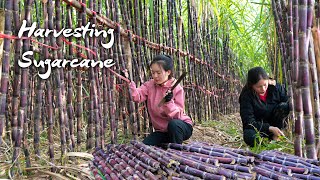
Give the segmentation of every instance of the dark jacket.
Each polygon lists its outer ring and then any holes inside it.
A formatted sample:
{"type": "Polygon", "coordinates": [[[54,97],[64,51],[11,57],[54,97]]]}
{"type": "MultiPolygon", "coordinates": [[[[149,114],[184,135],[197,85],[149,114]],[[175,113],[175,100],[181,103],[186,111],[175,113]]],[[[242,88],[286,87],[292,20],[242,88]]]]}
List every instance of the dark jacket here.
{"type": "Polygon", "coordinates": [[[277,105],[282,102],[288,102],[288,97],[286,91],[284,87],[277,83],[276,85],[269,84],[267,91],[267,97],[266,102],[261,101],[258,95],[253,90],[246,88],[243,89],[240,95],[239,101],[240,105],[240,114],[242,121],[243,125],[243,129],[256,129],[261,132],[268,134],[270,125],[275,126],[275,121],[279,121],[273,115],[274,110],[277,105]]]}

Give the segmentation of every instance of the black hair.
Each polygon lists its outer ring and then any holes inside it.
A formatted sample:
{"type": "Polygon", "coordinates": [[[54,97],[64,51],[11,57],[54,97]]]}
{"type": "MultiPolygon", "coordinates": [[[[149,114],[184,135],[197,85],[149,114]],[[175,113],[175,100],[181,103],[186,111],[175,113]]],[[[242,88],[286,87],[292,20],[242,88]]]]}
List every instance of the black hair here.
{"type": "Polygon", "coordinates": [[[251,89],[253,85],[257,83],[262,79],[266,80],[270,78],[269,77],[265,70],[261,67],[255,67],[251,69],[248,72],[246,86],[251,89]]]}
{"type": "Polygon", "coordinates": [[[174,68],[173,61],[171,57],[171,56],[163,54],[159,54],[161,55],[158,55],[154,57],[152,62],[151,62],[150,66],[155,63],[159,65],[166,71],[170,70],[171,72],[168,78],[171,79],[173,76],[173,72],[174,74],[173,70],[174,68]]]}
{"type": "MultiPolygon", "coordinates": [[[[243,93],[244,92],[248,90],[252,92],[255,98],[259,99],[259,98],[255,92],[254,94],[254,91],[252,87],[254,85],[260,81],[262,79],[266,80],[270,78],[269,77],[265,70],[261,67],[254,67],[249,70],[247,76],[247,80],[246,84],[242,89],[241,94],[240,92],[239,103],[241,98],[241,97],[243,93]]],[[[260,101],[259,101],[260,103],[262,102],[260,101]]]]}

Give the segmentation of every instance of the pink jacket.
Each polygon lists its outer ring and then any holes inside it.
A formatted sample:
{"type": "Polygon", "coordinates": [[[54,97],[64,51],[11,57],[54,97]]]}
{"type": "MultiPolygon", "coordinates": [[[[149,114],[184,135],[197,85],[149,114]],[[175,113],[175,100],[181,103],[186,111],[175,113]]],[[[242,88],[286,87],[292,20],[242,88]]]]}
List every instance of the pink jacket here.
{"type": "Polygon", "coordinates": [[[142,102],[147,100],[147,105],[151,120],[152,124],[156,131],[167,132],[168,122],[173,119],[179,119],[183,121],[192,125],[193,124],[191,118],[184,113],[184,92],[183,88],[179,85],[173,90],[173,97],[171,101],[164,103],[161,107],[157,107],[159,103],[165,95],[166,91],[174,85],[175,79],[172,78],[162,85],[161,86],[156,84],[153,79],[150,80],[141,85],[138,89],[135,84],[132,80],[129,85],[132,95],[133,101],[138,102],[142,102]]]}

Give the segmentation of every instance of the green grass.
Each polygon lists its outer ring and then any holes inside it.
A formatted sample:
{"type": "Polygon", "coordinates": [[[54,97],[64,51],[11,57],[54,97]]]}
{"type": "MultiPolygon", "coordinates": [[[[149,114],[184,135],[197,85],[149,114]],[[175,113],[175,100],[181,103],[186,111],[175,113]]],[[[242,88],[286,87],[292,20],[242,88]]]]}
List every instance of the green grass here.
{"type": "Polygon", "coordinates": [[[255,153],[261,153],[262,151],[269,150],[275,150],[291,154],[294,154],[294,148],[292,143],[282,136],[281,135],[278,141],[272,140],[267,139],[269,138],[263,138],[259,136],[257,139],[258,139],[254,147],[250,148],[250,152],[251,151],[255,153]]]}
{"type": "Polygon", "coordinates": [[[239,147],[243,148],[247,148],[251,151],[255,153],[259,153],[266,150],[277,150],[283,152],[289,153],[290,154],[294,154],[294,147],[292,141],[284,137],[280,137],[278,141],[270,140],[267,138],[263,138],[259,136],[258,135],[257,141],[254,147],[251,147],[247,146],[243,140],[242,129],[242,127],[238,127],[240,126],[235,123],[237,122],[229,121],[224,122],[223,120],[217,121],[218,120],[212,121],[206,121],[201,124],[201,126],[206,127],[214,127],[230,136],[235,137],[239,136],[241,140],[241,142],[233,144],[234,149],[235,148],[239,148],[239,147]],[[246,145],[242,147],[241,146],[241,145],[246,145]]]}

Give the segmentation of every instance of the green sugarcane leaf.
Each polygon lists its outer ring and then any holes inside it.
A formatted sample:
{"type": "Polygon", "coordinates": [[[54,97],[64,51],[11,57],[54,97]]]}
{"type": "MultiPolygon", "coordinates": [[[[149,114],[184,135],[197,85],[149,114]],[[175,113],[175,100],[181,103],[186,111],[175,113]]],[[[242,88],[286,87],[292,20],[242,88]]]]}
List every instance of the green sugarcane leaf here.
{"type": "Polygon", "coordinates": [[[235,21],[230,15],[229,17],[238,35],[241,35],[240,29],[236,22],[235,21]]]}
{"type": "Polygon", "coordinates": [[[210,3],[213,8],[212,9],[217,19],[218,23],[219,25],[220,23],[220,19],[219,15],[218,6],[216,2],[217,1],[211,0],[209,1],[210,3]]]}
{"type": "Polygon", "coordinates": [[[153,0],[149,0],[149,8],[150,12],[149,12],[151,20],[152,29],[156,29],[154,27],[154,9],[153,0]]]}

